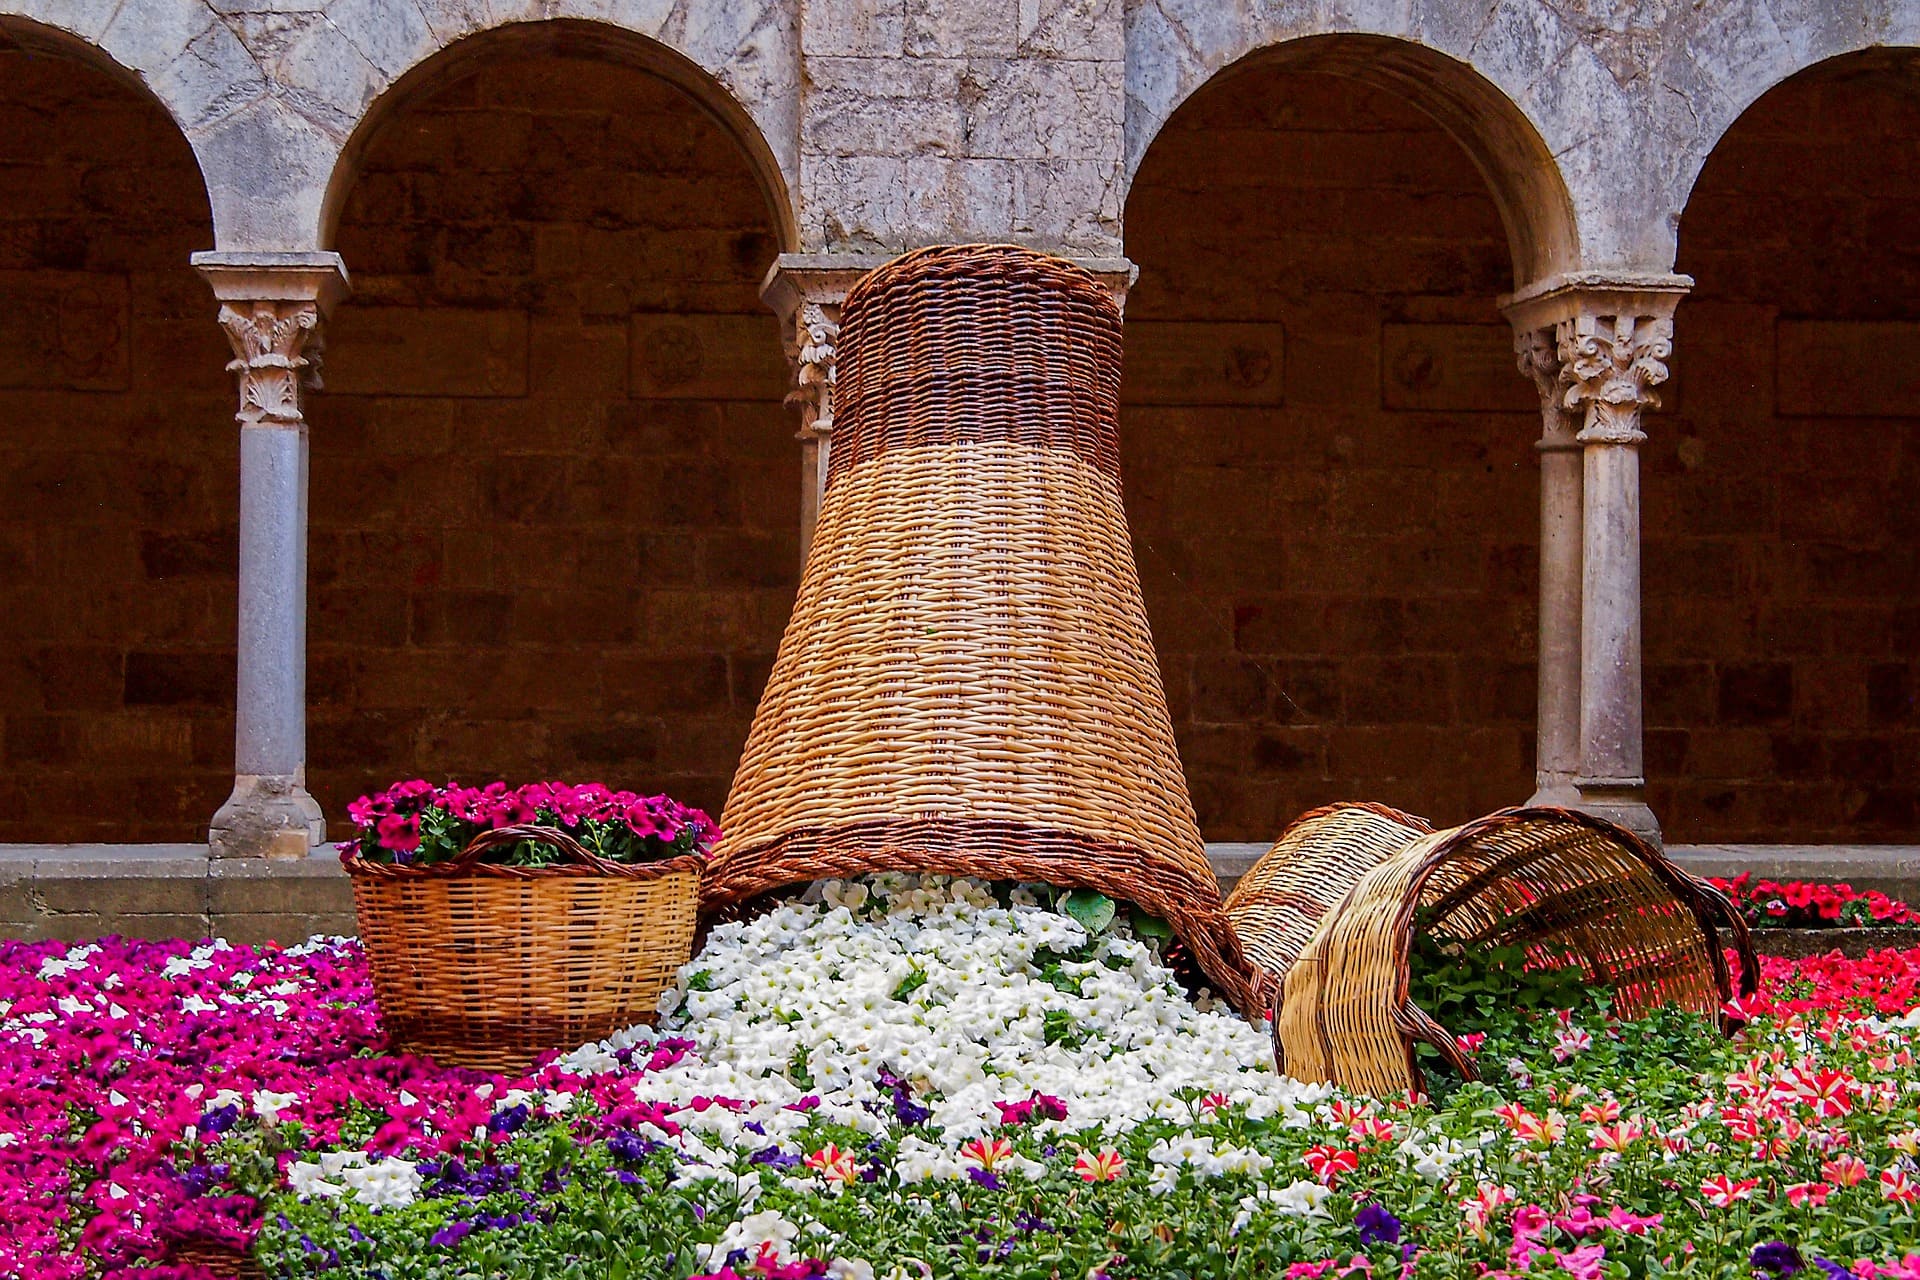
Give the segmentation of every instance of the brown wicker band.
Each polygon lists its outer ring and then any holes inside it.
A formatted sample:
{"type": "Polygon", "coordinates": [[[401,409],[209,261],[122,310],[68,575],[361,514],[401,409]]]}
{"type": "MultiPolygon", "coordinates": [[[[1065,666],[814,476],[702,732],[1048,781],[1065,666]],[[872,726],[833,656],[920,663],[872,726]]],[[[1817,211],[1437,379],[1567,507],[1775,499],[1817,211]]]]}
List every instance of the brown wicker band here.
{"type": "Polygon", "coordinates": [[[1045,883],[1064,889],[1085,888],[1121,897],[1169,923],[1224,999],[1247,1008],[1246,967],[1238,939],[1225,917],[1213,909],[1194,910],[1191,877],[1178,867],[1146,857],[1140,849],[1072,832],[1040,829],[1018,823],[944,818],[879,820],[789,831],[773,841],[734,853],[702,884],[703,906],[710,908],[750,898],[790,884],[886,871],[944,874],[990,880],[1045,883]]]}
{"type": "Polygon", "coordinates": [[[1090,273],[1069,262],[1010,245],[932,247],[908,254],[870,273],[850,291],[842,308],[834,402],[836,425],[826,484],[829,489],[853,469],[893,449],[1000,441],[1074,453],[1117,485],[1119,477],[1117,408],[1121,361],[1120,314],[1112,296],[1090,273]]]}
{"type": "Polygon", "coordinates": [[[700,872],[708,863],[705,854],[689,854],[643,863],[624,863],[600,857],[559,828],[528,824],[517,824],[480,831],[456,856],[441,862],[418,864],[368,862],[357,849],[343,857],[343,866],[350,876],[404,880],[490,876],[511,879],[533,879],[570,876],[605,876],[641,880],[679,872],[700,872]],[[542,866],[520,866],[482,863],[476,860],[486,850],[531,840],[555,847],[574,861],[542,866]]]}

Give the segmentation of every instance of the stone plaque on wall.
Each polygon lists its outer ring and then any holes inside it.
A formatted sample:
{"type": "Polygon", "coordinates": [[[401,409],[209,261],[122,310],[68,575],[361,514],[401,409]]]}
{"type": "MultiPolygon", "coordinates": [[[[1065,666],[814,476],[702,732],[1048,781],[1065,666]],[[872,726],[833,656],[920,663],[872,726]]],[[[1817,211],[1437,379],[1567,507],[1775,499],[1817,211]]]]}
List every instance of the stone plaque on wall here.
{"type": "Polygon", "coordinates": [[[518,397],[528,393],[528,322],[526,314],[515,311],[359,306],[341,306],[327,328],[323,372],[326,388],[330,393],[397,396],[518,397]]]}
{"type": "Polygon", "coordinates": [[[1284,330],[1279,323],[1230,323],[1131,321],[1125,325],[1124,396],[1131,403],[1183,406],[1232,405],[1280,405],[1284,394],[1284,330]]]}
{"type": "Polygon", "coordinates": [[[1778,412],[1792,416],[1886,417],[1920,417],[1920,323],[1780,319],[1776,323],[1775,377],[1778,412]]]}
{"type": "Polygon", "coordinates": [[[1517,373],[1511,326],[1456,323],[1387,323],[1382,326],[1382,406],[1390,410],[1481,412],[1493,411],[1540,412],[1539,396],[1531,380],[1517,373]]]}
{"type": "Polygon", "coordinates": [[[788,364],[780,343],[778,321],[771,314],[635,314],[631,322],[631,395],[639,399],[780,400],[788,385],[788,364]]]}
{"type": "Polygon", "coordinates": [[[128,294],[126,278],[111,274],[46,271],[0,271],[0,298],[6,299],[6,315],[0,318],[0,389],[104,391],[124,391],[129,385],[128,294]]]}

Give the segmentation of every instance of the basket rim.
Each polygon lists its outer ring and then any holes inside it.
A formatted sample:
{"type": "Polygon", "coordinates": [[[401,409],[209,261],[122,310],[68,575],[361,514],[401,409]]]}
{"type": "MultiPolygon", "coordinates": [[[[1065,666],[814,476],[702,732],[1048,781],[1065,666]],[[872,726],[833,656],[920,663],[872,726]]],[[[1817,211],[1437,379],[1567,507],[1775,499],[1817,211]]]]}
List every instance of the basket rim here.
{"type": "Polygon", "coordinates": [[[613,870],[582,864],[560,864],[544,867],[511,866],[473,862],[445,862],[417,865],[370,863],[356,849],[341,855],[342,866],[350,877],[367,880],[408,881],[477,879],[526,880],[585,878],[647,880],[682,872],[700,874],[710,861],[706,854],[687,854],[654,862],[634,864],[607,863],[613,870]]]}
{"type": "Polygon", "coordinates": [[[1739,987],[1741,995],[1752,994],[1759,982],[1759,964],[1747,926],[1722,893],[1677,866],[1647,840],[1631,830],[1586,811],[1558,806],[1517,806],[1496,811],[1454,828],[1430,834],[1440,837],[1413,872],[1394,923],[1394,1017],[1400,1028],[1410,1081],[1422,1091],[1425,1082],[1416,1062],[1415,1039],[1428,1042],[1470,1081],[1479,1075],[1447,1030],[1411,1000],[1410,958],[1413,920],[1428,879],[1461,845],[1470,843],[1489,832],[1532,821],[1557,821],[1582,826],[1616,841],[1674,892],[1676,899],[1688,907],[1703,935],[1713,969],[1713,981],[1723,1003],[1734,997],[1734,982],[1718,932],[1720,923],[1725,923],[1741,963],[1739,987]]]}

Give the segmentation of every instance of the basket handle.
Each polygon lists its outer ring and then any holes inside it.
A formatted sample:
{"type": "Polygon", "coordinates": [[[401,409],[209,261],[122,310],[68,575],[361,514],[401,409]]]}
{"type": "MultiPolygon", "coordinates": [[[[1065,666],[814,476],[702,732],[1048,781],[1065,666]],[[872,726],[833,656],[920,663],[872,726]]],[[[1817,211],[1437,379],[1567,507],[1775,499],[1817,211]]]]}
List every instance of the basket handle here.
{"type": "Polygon", "coordinates": [[[626,875],[631,873],[630,867],[601,857],[559,828],[533,824],[516,824],[489,829],[479,833],[458,853],[444,865],[451,867],[470,864],[483,853],[493,848],[529,840],[553,846],[569,857],[603,874],[626,875]]]}

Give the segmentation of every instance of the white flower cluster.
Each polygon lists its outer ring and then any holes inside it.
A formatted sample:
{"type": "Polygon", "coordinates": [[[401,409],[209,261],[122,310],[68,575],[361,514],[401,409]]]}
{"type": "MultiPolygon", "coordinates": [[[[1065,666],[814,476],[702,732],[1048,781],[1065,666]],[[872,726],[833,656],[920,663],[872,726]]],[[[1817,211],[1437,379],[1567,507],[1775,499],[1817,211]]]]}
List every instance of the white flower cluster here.
{"type": "Polygon", "coordinates": [[[1305,1126],[1309,1109],[1331,1092],[1274,1075],[1267,1029],[1194,1005],[1144,944],[1118,935],[1101,938],[1091,960],[1059,965],[1066,989],[1041,974],[1048,957],[1081,948],[1089,937],[1078,921],[1035,905],[1000,906],[980,881],[887,874],[863,883],[828,882],[818,903],[786,905],[752,921],[719,926],[665,997],[659,1032],[631,1031],[573,1054],[567,1065],[584,1071],[612,1067],[612,1050],[658,1034],[688,1036],[700,1044],[699,1054],[635,1083],[646,1099],[682,1103],[704,1095],[749,1098],[763,1105],[750,1114],[714,1110],[675,1118],[731,1146],[745,1122],[762,1123],[770,1135],[789,1126],[764,1114],[813,1094],[825,1117],[871,1129],[879,1123],[864,1103],[891,1099],[878,1079],[883,1068],[910,1082],[949,1145],[986,1134],[1000,1123],[995,1103],[1051,1094],[1068,1104],[1068,1120],[1038,1122],[1058,1129],[1123,1131],[1152,1116],[1188,1123],[1197,1118],[1182,1095],[1218,1093],[1256,1117],[1305,1126]]]}
{"type": "Polygon", "coordinates": [[[314,1160],[294,1163],[287,1170],[287,1183],[300,1199],[308,1200],[318,1197],[337,1199],[350,1193],[354,1200],[373,1208],[401,1207],[413,1203],[421,1190],[422,1178],[413,1162],[398,1158],[371,1160],[361,1150],[324,1152],[314,1160]]]}

